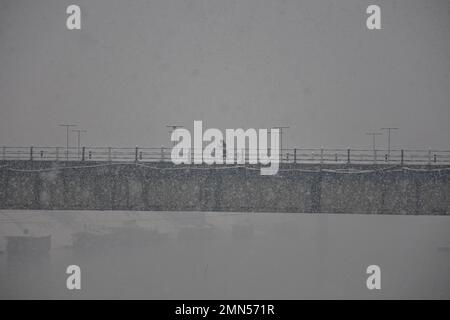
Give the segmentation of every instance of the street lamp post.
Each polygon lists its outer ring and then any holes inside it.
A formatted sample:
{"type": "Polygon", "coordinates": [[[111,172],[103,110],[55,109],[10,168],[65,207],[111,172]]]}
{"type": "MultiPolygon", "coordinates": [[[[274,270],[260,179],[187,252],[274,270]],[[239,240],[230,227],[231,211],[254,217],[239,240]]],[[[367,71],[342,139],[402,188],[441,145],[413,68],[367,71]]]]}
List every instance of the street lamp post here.
{"type": "Polygon", "coordinates": [[[388,160],[390,156],[390,148],[391,150],[390,145],[391,147],[390,140],[391,130],[396,130],[399,128],[393,127],[388,127],[384,128],[381,128],[381,130],[388,130],[388,160]]]}
{"type": "Polygon", "coordinates": [[[69,128],[71,127],[75,127],[78,125],[72,124],[61,124],[58,126],[65,127],[66,129],[66,161],[70,160],[69,159],[69,128]]]}
{"type": "Polygon", "coordinates": [[[373,150],[375,153],[376,147],[375,137],[379,135],[382,135],[382,133],[370,132],[371,133],[366,133],[366,135],[371,135],[373,137],[373,141],[372,146],[373,146],[373,150]]]}
{"type": "Polygon", "coordinates": [[[81,133],[85,133],[88,131],[86,130],[74,129],[76,130],[72,130],[72,132],[76,132],[77,134],[77,150],[78,158],[80,158],[80,145],[81,145],[80,141],[80,137],[81,133]]]}
{"type": "Polygon", "coordinates": [[[287,126],[274,126],[276,127],[272,127],[272,129],[279,129],[280,131],[280,150],[281,158],[282,160],[283,146],[283,129],[288,129],[291,127],[287,126]]]}
{"type": "MultiPolygon", "coordinates": [[[[176,130],[177,128],[181,128],[184,126],[178,125],[166,125],[166,127],[170,129],[169,132],[170,137],[171,136],[172,132],[176,130]]],[[[175,141],[173,141],[173,145],[175,145],[175,141]]]]}

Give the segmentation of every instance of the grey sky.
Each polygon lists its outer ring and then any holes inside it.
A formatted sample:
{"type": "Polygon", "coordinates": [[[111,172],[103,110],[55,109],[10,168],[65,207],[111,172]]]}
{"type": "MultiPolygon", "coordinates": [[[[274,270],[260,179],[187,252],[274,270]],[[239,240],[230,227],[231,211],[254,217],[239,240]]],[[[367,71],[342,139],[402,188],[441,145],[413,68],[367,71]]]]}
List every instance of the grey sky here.
{"type": "MultiPolygon", "coordinates": [[[[450,149],[450,0],[400,0],[396,1],[266,0],[121,0],[60,1],[56,0],[0,0],[0,146],[65,145],[65,131],[57,125],[68,121],[88,130],[83,142],[88,145],[109,146],[149,146],[170,145],[166,124],[180,124],[192,129],[194,120],[203,120],[207,127],[228,128],[248,127],[261,128],[277,125],[291,125],[284,141],[285,146],[308,147],[371,147],[371,138],[364,133],[388,126],[397,126],[401,129],[393,135],[393,147],[450,149]],[[66,30],[66,6],[79,3],[82,11],[82,31],[66,30]],[[365,29],[366,9],[369,4],[381,5],[382,30],[372,31],[365,29]]],[[[378,140],[378,146],[385,146],[385,135],[378,140]]],[[[74,133],[70,143],[76,143],[74,133]]]]}

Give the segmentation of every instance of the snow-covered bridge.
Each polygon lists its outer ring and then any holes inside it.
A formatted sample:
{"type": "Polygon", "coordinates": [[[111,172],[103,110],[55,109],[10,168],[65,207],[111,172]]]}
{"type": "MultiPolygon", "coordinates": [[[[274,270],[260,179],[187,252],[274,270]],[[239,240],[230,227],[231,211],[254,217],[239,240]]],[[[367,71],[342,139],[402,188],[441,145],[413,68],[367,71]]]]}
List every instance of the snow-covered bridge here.
{"type": "Polygon", "coordinates": [[[446,165],[446,153],[424,152],[424,158],[407,158],[408,152],[402,151],[403,158],[398,159],[394,150],[387,160],[379,161],[376,157],[369,161],[362,152],[354,150],[337,153],[338,161],[330,157],[330,150],[309,154],[310,160],[306,162],[304,150],[294,149],[294,154],[283,152],[283,161],[276,176],[260,176],[259,165],[174,165],[169,161],[159,161],[145,158],[145,154],[140,157],[140,148],[133,150],[138,159],[132,157],[129,161],[117,158],[117,150],[107,149],[107,160],[85,158],[89,148],[80,149],[80,159],[73,159],[73,153],[69,152],[69,161],[63,158],[65,148],[61,148],[60,159],[40,159],[41,154],[39,148],[28,149],[29,159],[16,160],[7,158],[0,161],[0,208],[9,209],[141,210],[245,211],[284,212],[306,212],[400,214],[450,214],[450,167],[446,165]]]}

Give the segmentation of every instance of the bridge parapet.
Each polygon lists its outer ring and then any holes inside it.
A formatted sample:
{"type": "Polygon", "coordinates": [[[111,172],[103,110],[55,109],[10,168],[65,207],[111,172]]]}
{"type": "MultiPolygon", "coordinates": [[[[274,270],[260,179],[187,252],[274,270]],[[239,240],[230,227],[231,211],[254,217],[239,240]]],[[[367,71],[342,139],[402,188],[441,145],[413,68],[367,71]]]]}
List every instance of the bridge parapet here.
{"type": "MultiPolygon", "coordinates": [[[[450,165],[450,150],[432,150],[406,149],[388,150],[378,149],[374,150],[364,149],[335,149],[313,148],[290,148],[280,150],[280,162],[287,164],[389,164],[412,165],[450,165]]],[[[166,147],[134,147],[130,148],[114,147],[90,147],[84,146],[79,148],[73,147],[32,147],[2,147],[1,160],[78,161],[102,161],[125,162],[171,162],[171,156],[172,148],[166,147]]],[[[258,150],[244,149],[236,151],[235,161],[243,156],[247,163],[258,156],[258,150]]],[[[192,159],[204,150],[193,150],[189,151],[192,159]]]]}

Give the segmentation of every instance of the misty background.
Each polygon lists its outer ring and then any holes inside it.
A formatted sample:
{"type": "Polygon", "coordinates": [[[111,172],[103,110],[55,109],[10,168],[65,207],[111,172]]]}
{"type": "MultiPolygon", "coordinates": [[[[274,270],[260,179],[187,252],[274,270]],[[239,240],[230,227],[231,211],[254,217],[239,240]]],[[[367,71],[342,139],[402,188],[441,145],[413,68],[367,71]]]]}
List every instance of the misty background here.
{"type": "MultiPolygon", "coordinates": [[[[195,120],[204,120],[204,127],[229,128],[263,128],[278,125],[291,126],[283,138],[285,147],[346,147],[371,148],[372,139],[364,133],[388,126],[400,127],[392,136],[392,148],[432,148],[449,149],[450,90],[450,2],[446,0],[346,1],[254,0],[129,0],[70,0],[0,0],[0,146],[65,145],[65,129],[57,126],[61,123],[74,123],[89,132],[82,135],[82,144],[92,146],[149,146],[170,145],[167,124],[183,125],[191,129],[195,120]],[[66,30],[66,7],[74,3],[81,7],[81,30],[66,30]],[[380,5],[382,30],[368,30],[366,9],[369,4],[380,5]]],[[[386,148],[386,135],[377,138],[377,146],[386,148]]],[[[77,137],[72,133],[70,143],[75,146],[77,137]]]]}

